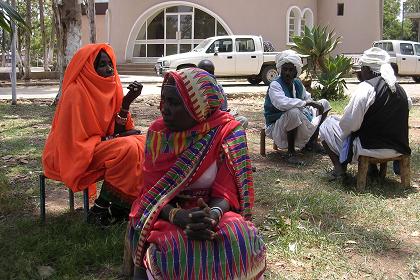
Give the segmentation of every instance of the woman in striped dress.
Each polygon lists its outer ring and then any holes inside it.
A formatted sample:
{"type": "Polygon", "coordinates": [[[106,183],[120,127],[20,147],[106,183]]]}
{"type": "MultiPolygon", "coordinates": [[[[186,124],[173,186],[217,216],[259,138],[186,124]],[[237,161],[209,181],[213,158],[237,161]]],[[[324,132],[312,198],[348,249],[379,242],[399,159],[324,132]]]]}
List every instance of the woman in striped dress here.
{"type": "Polygon", "coordinates": [[[135,268],[133,273],[136,279],[261,279],[265,268],[265,247],[257,230],[250,220],[254,197],[252,171],[247,149],[246,136],[239,123],[228,113],[219,110],[223,97],[219,91],[215,79],[207,72],[197,68],[189,68],[174,72],[170,72],[165,76],[162,88],[160,109],[163,116],[150,125],[147,136],[144,174],[145,182],[139,197],[133,204],[130,216],[131,229],[129,236],[135,268]]]}

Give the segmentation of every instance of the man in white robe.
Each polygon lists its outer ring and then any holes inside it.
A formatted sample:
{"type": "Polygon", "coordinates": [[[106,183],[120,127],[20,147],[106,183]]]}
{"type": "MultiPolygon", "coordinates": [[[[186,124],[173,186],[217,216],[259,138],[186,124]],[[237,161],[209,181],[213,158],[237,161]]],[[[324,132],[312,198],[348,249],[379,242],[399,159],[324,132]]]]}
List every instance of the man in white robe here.
{"type": "Polygon", "coordinates": [[[305,148],[312,151],[317,143],[319,128],[331,107],[328,101],[323,99],[318,102],[313,101],[300,80],[296,78],[300,75],[302,66],[301,58],[294,51],[288,50],[281,53],[276,56],[276,65],[277,69],[280,74],[279,78],[270,84],[265,100],[264,109],[264,114],[266,122],[266,134],[269,138],[273,139],[275,144],[280,148],[287,148],[289,157],[288,161],[292,163],[300,163],[300,160],[295,156],[296,152],[295,148],[305,148]]]}
{"type": "Polygon", "coordinates": [[[331,174],[331,179],[342,177],[346,171],[347,163],[356,162],[360,155],[378,158],[390,158],[399,156],[410,152],[408,145],[408,111],[411,107],[411,99],[397,83],[393,70],[389,63],[389,56],[387,52],[378,48],[372,48],[364,52],[360,60],[363,80],[354,91],[341,119],[336,116],[329,116],[320,127],[320,138],[335,168],[331,174]],[[387,106],[394,100],[401,100],[390,110],[387,106]],[[385,122],[383,124],[374,115],[383,114],[380,118],[385,122]],[[383,98],[386,102],[380,103],[378,98],[383,98]],[[377,139],[373,144],[370,136],[377,139]],[[361,137],[365,137],[363,146],[361,137]],[[397,118],[399,123],[393,123],[397,118]],[[373,104],[376,105],[373,112],[373,104]],[[397,104],[402,108],[396,108],[397,104]],[[361,133],[363,128],[365,132],[361,133]],[[376,129],[379,131],[371,131],[376,129]]]}

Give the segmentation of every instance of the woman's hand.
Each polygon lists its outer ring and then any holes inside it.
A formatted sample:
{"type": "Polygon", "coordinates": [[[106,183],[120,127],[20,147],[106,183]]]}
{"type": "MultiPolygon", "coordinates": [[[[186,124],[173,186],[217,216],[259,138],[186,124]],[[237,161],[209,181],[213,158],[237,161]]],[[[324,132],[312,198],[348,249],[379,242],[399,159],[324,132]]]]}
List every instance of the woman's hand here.
{"type": "Polygon", "coordinates": [[[216,221],[211,213],[210,209],[203,199],[200,198],[197,203],[199,208],[192,209],[189,214],[190,223],[186,225],[185,232],[188,238],[195,240],[210,240],[215,237],[215,233],[213,230],[216,225],[217,225],[218,221],[216,221]]]}
{"type": "Polygon", "coordinates": [[[141,94],[143,86],[140,82],[135,81],[132,83],[130,83],[128,87],[129,91],[124,97],[122,106],[124,109],[128,109],[132,102],[141,94]]]}
{"type": "Polygon", "coordinates": [[[186,229],[187,225],[191,223],[191,220],[189,216],[190,212],[192,209],[189,210],[181,209],[175,215],[173,219],[173,224],[183,229],[186,229]]]}

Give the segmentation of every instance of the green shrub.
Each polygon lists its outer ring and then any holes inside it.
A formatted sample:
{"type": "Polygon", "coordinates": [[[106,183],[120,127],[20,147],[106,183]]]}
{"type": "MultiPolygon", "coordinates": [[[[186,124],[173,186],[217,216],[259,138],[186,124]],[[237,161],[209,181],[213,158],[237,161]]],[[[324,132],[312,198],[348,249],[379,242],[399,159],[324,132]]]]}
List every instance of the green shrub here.
{"type": "Polygon", "coordinates": [[[306,73],[307,80],[318,80],[317,84],[311,91],[315,98],[326,98],[331,100],[335,100],[344,98],[344,89],[346,85],[344,78],[349,72],[351,69],[351,59],[340,55],[334,58],[330,56],[331,52],[335,49],[340,42],[341,37],[336,37],[334,31],[328,31],[328,27],[315,26],[311,29],[305,27],[304,32],[302,36],[294,36],[292,39],[295,44],[292,48],[294,50],[307,58],[307,63],[303,69],[306,73]]]}
{"type": "Polygon", "coordinates": [[[325,60],[325,71],[316,75],[318,80],[316,86],[312,90],[312,94],[314,98],[319,99],[324,98],[330,100],[337,100],[345,98],[344,93],[346,86],[345,76],[348,74],[351,68],[351,59],[347,58],[342,55],[333,58],[330,57],[325,60]]]}

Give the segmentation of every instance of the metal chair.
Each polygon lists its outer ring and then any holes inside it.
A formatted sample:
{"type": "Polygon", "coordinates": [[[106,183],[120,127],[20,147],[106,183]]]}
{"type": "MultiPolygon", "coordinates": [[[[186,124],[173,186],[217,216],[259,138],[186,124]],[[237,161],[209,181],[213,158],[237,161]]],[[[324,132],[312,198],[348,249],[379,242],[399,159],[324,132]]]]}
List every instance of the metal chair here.
{"type": "MultiPolygon", "coordinates": [[[[45,179],[48,179],[47,178],[44,174],[40,174],[39,176],[40,198],[40,215],[41,223],[45,223],[46,217],[46,206],[45,183],[45,179]]],[[[87,188],[83,190],[83,205],[84,209],[85,219],[87,221],[88,214],[89,208],[89,199],[88,188],[87,188]]],[[[69,205],[70,211],[74,211],[74,195],[73,191],[69,188],[69,205]]]]}

